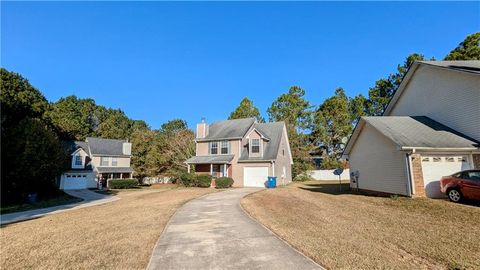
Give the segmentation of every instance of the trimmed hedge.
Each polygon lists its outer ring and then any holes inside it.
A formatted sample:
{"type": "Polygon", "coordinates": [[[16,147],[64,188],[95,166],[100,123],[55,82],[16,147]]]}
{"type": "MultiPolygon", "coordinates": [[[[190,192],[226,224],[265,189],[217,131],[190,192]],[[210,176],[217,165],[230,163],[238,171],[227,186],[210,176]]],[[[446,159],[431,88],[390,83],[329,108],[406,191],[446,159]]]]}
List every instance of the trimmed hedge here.
{"type": "Polygon", "coordinates": [[[221,177],[216,179],[216,188],[229,188],[233,185],[234,181],[232,178],[228,177],[221,177]]]}
{"type": "Polygon", "coordinates": [[[138,180],[136,179],[112,179],[107,181],[108,185],[109,188],[114,189],[125,189],[137,187],[139,184],[138,180]]]}
{"type": "Polygon", "coordinates": [[[199,187],[210,187],[211,185],[212,177],[209,175],[197,175],[196,180],[196,186],[199,187]]]}
{"type": "Polygon", "coordinates": [[[176,184],[180,184],[187,187],[195,187],[196,185],[196,175],[192,173],[182,173],[178,179],[178,183],[176,184]]]}
{"type": "Polygon", "coordinates": [[[212,178],[210,175],[196,175],[192,173],[182,173],[177,179],[177,183],[186,187],[210,187],[212,178]]]}

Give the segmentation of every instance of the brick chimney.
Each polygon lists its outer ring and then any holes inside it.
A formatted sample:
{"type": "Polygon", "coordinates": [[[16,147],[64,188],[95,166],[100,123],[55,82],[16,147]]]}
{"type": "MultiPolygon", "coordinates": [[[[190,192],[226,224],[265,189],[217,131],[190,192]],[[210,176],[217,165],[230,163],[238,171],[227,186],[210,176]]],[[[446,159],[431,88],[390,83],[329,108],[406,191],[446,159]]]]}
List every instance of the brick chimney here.
{"type": "Polygon", "coordinates": [[[208,133],[208,126],[206,122],[204,117],[202,117],[201,120],[201,122],[197,124],[196,133],[196,138],[205,138],[208,133]]]}

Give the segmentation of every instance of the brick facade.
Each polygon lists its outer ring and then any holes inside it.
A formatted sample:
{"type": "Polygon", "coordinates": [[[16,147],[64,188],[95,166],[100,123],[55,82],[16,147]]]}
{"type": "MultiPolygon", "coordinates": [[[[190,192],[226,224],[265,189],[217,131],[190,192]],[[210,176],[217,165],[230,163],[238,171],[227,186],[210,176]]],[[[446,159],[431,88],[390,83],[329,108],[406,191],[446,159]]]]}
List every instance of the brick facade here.
{"type": "Polygon", "coordinates": [[[411,154],[412,172],[415,191],[414,197],[425,197],[425,188],[423,178],[423,174],[421,160],[421,155],[419,154],[411,154]]]}
{"type": "Polygon", "coordinates": [[[474,169],[480,169],[480,154],[473,154],[472,157],[473,155],[473,159],[474,169]]]}

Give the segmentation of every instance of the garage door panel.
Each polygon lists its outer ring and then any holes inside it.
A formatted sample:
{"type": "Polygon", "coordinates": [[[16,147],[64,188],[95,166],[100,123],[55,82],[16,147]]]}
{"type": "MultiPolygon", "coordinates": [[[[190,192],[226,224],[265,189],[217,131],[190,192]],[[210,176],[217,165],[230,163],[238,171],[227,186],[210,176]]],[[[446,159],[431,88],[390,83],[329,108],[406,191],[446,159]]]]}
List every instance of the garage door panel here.
{"type": "Polygon", "coordinates": [[[265,187],[265,183],[267,182],[268,178],[268,172],[269,168],[267,167],[245,167],[244,170],[244,186],[247,187],[265,187]]]}
{"type": "Polygon", "coordinates": [[[432,198],[440,198],[446,196],[440,192],[440,179],[444,176],[448,176],[460,171],[470,169],[467,156],[463,155],[422,155],[422,169],[423,177],[425,188],[426,196],[432,198]]]}
{"type": "Polygon", "coordinates": [[[92,174],[82,174],[80,173],[74,174],[71,173],[69,174],[64,175],[63,182],[63,189],[65,190],[84,189],[88,188],[92,186],[92,174]]]}

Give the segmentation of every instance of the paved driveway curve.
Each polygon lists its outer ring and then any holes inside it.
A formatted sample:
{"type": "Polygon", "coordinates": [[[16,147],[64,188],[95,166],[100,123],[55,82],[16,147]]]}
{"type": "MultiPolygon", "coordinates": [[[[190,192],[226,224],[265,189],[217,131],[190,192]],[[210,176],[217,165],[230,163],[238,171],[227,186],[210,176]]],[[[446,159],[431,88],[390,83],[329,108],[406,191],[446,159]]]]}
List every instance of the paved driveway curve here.
{"type": "Polygon", "coordinates": [[[0,215],[0,223],[1,225],[33,219],[48,215],[77,209],[106,203],[115,201],[119,199],[118,197],[107,195],[100,194],[86,189],[79,190],[65,190],[66,193],[72,196],[83,199],[83,201],[75,203],[56,206],[46,208],[42,208],[19,212],[16,212],[8,214],[0,215]]]}
{"type": "Polygon", "coordinates": [[[240,199],[246,195],[259,189],[251,188],[241,188],[210,194],[188,202],[176,212],[162,234],[155,247],[147,269],[322,269],[318,265],[286,244],[271,232],[246,215],[240,206],[240,199]]]}

